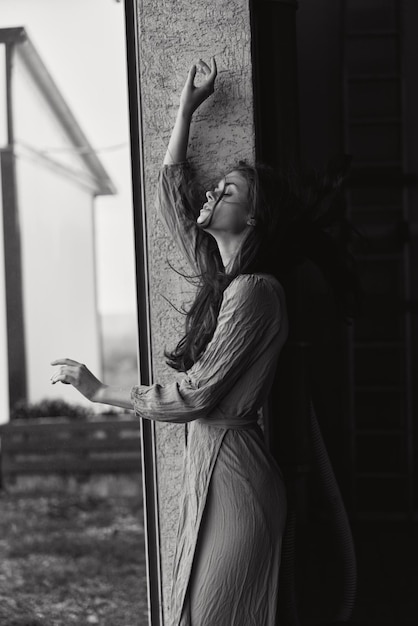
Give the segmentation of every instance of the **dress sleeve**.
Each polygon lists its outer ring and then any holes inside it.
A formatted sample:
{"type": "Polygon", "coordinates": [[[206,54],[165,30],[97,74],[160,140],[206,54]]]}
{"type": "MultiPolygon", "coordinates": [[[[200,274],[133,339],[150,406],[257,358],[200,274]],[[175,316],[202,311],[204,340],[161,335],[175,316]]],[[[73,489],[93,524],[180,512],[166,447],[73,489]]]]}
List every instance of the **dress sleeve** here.
{"type": "Polygon", "coordinates": [[[258,359],[265,349],[277,336],[280,330],[281,321],[279,296],[270,283],[262,277],[254,275],[241,275],[225,291],[214,336],[201,357],[181,380],[167,385],[137,386],[132,388],[131,396],[136,413],[143,418],[160,421],[183,423],[207,416],[227,394],[243,373],[258,359]]]}
{"type": "Polygon", "coordinates": [[[157,210],[169,233],[190,265],[194,273],[200,273],[198,251],[204,243],[203,234],[196,224],[197,214],[195,210],[194,185],[190,164],[186,161],[169,165],[164,165],[160,172],[158,181],[156,202],[157,210]]]}

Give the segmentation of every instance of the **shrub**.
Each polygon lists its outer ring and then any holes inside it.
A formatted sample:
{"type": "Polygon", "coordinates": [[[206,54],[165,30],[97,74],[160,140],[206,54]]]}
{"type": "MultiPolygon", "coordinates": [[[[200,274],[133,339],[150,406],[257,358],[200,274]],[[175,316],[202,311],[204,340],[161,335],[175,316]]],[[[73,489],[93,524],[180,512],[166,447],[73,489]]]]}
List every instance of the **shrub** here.
{"type": "Polygon", "coordinates": [[[93,415],[92,411],[83,406],[69,403],[63,400],[55,399],[45,399],[37,403],[29,403],[23,400],[16,402],[12,409],[10,418],[11,420],[22,419],[35,419],[51,417],[64,417],[77,420],[84,420],[93,415]]]}

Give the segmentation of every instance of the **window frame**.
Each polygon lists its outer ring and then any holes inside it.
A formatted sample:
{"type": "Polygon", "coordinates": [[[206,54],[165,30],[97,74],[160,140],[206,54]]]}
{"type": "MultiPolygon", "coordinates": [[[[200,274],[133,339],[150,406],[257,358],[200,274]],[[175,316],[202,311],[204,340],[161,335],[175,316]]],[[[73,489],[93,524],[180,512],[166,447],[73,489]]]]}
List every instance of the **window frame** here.
{"type": "MultiPolygon", "coordinates": [[[[139,30],[138,18],[139,12],[138,0],[125,0],[126,61],[127,65],[130,134],[132,173],[132,184],[137,296],[138,348],[138,359],[141,384],[149,385],[153,383],[148,257],[148,253],[144,188],[144,159],[141,123],[142,116],[140,75],[139,30]]],[[[147,574],[147,593],[149,614],[148,619],[149,626],[163,626],[160,545],[155,423],[141,418],[141,448],[146,566],[147,574]]]]}

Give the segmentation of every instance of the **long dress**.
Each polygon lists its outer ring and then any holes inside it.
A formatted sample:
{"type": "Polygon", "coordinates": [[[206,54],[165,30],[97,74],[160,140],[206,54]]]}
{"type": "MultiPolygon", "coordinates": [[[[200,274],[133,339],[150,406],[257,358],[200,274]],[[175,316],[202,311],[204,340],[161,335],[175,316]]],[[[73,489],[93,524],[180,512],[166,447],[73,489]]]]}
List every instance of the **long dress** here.
{"type": "MultiPolygon", "coordinates": [[[[269,274],[238,275],[225,290],[214,335],[201,357],[181,379],[167,385],[135,386],[131,391],[136,414],[145,419],[189,424],[180,501],[180,513],[173,574],[171,609],[171,626],[271,626],[275,624],[282,536],[286,517],[286,495],[281,472],[266,447],[258,421],[260,409],[266,401],[273,379],[277,358],[289,332],[283,291],[277,280],[269,274]]],[[[163,219],[194,270],[198,271],[196,245],[199,234],[187,201],[188,169],[186,162],[164,167],[160,174],[157,201],[163,219]]]]}

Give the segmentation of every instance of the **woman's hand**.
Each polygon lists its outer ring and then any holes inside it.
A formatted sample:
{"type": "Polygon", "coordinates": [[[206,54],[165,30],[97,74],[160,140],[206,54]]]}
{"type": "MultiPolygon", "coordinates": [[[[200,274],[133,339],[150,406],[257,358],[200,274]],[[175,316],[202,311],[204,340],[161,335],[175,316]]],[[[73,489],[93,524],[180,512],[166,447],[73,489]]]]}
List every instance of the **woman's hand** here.
{"type": "Polygon", "coordinates": [[[99,401],[100,392],[105,388],[105,385],[92,374],[85,365],[71,359],[64,358],[55,360],[50,364],[54,366],[61,366],[59,370],[51,377],[51,383],[54,384],[60,382],[73,385],[79,392],[92,402],[99,401]]]}
{"type": "Polygon", "coordinates": [[[204,62],[201,59],[198,64],[192,66],[190,70],[180,98],[180,104],[174,127],[171,135],[164,161],[164,165],[170,165],[176,163],[180,163],[186,160],[190,127],[192,116],[196,110],[214,91],[214,84],[217,73],[217,69],[215,59],[211,58],[211,68],[204,62]],[[198,67],[205,77],[204,82],[198,86],[195,86],[194,81],[198,67]]]}
{"type": "Polygon", "coordinates": [[[214,85],[217,74],[217,68],[215,58],[212,56],[210,68],[203,60],[199,60],[197,64],[193,65],[189,71],[187,78],[180,97],[180,109],[187,115],[192,115],[202,103],[214,93],[214,85]],[[193,82],[198,71],[202,72],[206,78],[201,84],[197,86],[193,82]]]}

